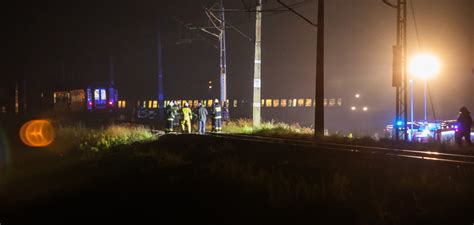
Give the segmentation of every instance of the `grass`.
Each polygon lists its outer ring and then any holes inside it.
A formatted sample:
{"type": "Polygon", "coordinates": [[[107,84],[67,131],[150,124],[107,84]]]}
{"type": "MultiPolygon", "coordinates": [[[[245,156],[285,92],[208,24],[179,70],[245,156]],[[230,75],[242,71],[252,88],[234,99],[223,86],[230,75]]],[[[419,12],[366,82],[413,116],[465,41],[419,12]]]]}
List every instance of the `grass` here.
{"type": "MultiPolygon", "coordinates": [[[[140,143],[144,143],[156,140],[156,135],[152,134],[150,130],[142,126],[122,125],[110,125],[96,128],[88,127],[80,123],[74,124],[61,124],[53,121],[55,133],[55,141],[49,146],[41,148],[30,148],[22,144],[19,139],[16,132],[10,128],[11,131],[7,136],[11,143],[6,152],[11,158],[9,165],[0,165],[0,186],[4,183],[15,182],[15,180],[29,179],[37,174],[48,173],[55,170],[63,166],[71,165],[72,166],[94,158],[99,157],[101,152],[107,152],[119,146],[125,148],[134,144],[140,143]]],[[[0,150],[0,160],[2,160],[3,154],[0,150]]]]}
{"type": "Polygon", "coordinates": [[[231,133],[250,134],[266,136],[291,137],[296,137],[308,138],[312,137],[314,132],[312,128],[301,127],[300,125],[296,124],[291,125],[284,123],[271,121],[269,122],[263,122],[260,127],[254,129],[251,120],[245,119],[240,119],[235,121],[228,121],[224,123],[223,127],[223,131],[226,132],[231,133]]]}
{"type": "MultiPolygon", "coordinates": [[[[179,135],[169,135],[152,142],[113,146],[106,151],[98,151],[95,157],[77,160],[73,155],[61,158],[51,171],[39,173],[0,189],[0,197],[8,199],[18,195],[38,199],[29,213],[40,213],[44,211],[57,211],[68,214],[80,212],[88,216],[92,215],[105,216],[108,209],[121,217],[108,217],[118,220],[125,216],[150,215],[160,212],[160,218],[170,217],[173,223],[179,223],[180,215],[188,215],[196,224],[243,224],[250,218],[257,224],[313,224],[317,221],[326,224],[455,224],[472,218],[472,214],[466,213],[474,210],[472,199],[474,195],[473,170],[469,167],[461,167],[414,160],[397,160],[378,156],[318,151],[318,155],[307,151],[292,151],[285,146],[232,142],[205,136],[179,135]],[[150,209],[145,203],[153,204],[150,209]]],[[[12,212],[24,207],[24,201],[13,201],[12,212]]]]}
{"type": "Polygon", "coordinates": [[[55,125],[56,137],[56,143],[51,147],[56,148],[73,148],[77,150],[95,151],[93,152],[108,150],[116,146],[123,145],[128,145],[137,142],[151,141],[155,139],[155,135],[152,134],[151,131],[143,126],[119,125],[111,125],[99,128],[90,128],[80,124],[73,125],[55,125]]]}

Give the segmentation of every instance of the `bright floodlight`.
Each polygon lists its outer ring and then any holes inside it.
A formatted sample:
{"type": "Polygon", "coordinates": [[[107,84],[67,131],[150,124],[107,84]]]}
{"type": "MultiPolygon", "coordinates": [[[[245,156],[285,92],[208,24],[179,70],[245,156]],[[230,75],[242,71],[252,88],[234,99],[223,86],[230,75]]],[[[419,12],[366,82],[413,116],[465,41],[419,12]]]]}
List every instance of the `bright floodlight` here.
{"type": "Polygon", "coordinates": [[[358,98],[360,97],[360,94],[356,94],[355,97],[358,98]]]}
{"type": "Polygon", "coordinates": [[[363,107],[363,111],[367,111],[368,109],[368,107],[363,107]]]}
{"type": "Polygon", "coordinates": [[[414,75],[423,79],[429,79],[429,78],[434,76],[440,72],[440,63],[438,59],[434,56],[430,54],[419,54],[414,57],[410,60],[409,69],[410,74],[414,75]]]}

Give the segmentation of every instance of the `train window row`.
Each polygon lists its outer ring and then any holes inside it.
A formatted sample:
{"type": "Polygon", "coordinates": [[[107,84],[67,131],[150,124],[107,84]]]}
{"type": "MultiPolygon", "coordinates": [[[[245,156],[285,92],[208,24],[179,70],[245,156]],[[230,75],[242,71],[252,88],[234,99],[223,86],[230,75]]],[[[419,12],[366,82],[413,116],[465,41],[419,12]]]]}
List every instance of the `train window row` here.
{"type": "MultiPolygon", "coordinates": [[[[267,108],[271,108],[300,107],[315,107],[315,99],[261,99],[261,107],[267,108]]],[[[186,103],[188,103],[190,107],[197,107],[199,103],[211,108],[214,103],[212,99],[207,100],[175,100],[178,104],[183,105],[186,103]]],[[[156,109],[160,107],[157,100],[149,100],[145,101],[138,101],[137,104],[138,107],[145,108],[156,109]]],[[[323,103],[325,107],[327,106],[331,107],[336,106],[342,106],[342,98],[332,98],[330,99],[324,99],[323,103]]],[[[227,100],[224,105],[228,105],[233,108],[238,108],[239,105],[243,104],[248,103],[248,101],[242,100],[233,100],[231,101],[227,100]]],[[[118,108],[126,108],[126,101],[121,99],[118,103],[118,108]]],[[[165,100],[163,105],[168,105],[172,100],[165,100]]]]}

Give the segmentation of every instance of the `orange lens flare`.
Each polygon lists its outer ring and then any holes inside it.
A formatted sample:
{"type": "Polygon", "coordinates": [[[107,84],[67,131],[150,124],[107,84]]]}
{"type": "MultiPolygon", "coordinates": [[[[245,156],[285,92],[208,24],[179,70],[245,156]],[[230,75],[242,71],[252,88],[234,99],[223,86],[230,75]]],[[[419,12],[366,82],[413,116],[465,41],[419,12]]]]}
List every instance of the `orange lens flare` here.
{"type": "Polygon", "coordinates": [[[45,147],[51,144],[54,140],[55,135],[54,134],[54,129],[52,125],[49,121],[45,120],[33,120],[29,121],[22,126],[19,133],[21,141],[26,145],[32,147],[45,147]]]}

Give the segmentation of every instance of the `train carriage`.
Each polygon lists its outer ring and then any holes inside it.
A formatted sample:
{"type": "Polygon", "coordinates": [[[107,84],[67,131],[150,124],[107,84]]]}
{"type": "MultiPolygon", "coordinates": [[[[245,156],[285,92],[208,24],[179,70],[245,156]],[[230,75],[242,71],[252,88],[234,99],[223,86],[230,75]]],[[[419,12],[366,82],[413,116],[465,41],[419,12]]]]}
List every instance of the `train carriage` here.
{"type": "Polygon", "coordinates": [[[66,91],[58,91],[53,93],[54,99],[54,110],[58,111],[83,112],[99,112],[103,111],[108,112],[113,112],[116,107],[118,97],[118,93],[117,89],[109,87],[110,88],[103,87],[97,86],[99,87],[89,87],[82,89],[77,89],[66,91]]]}

